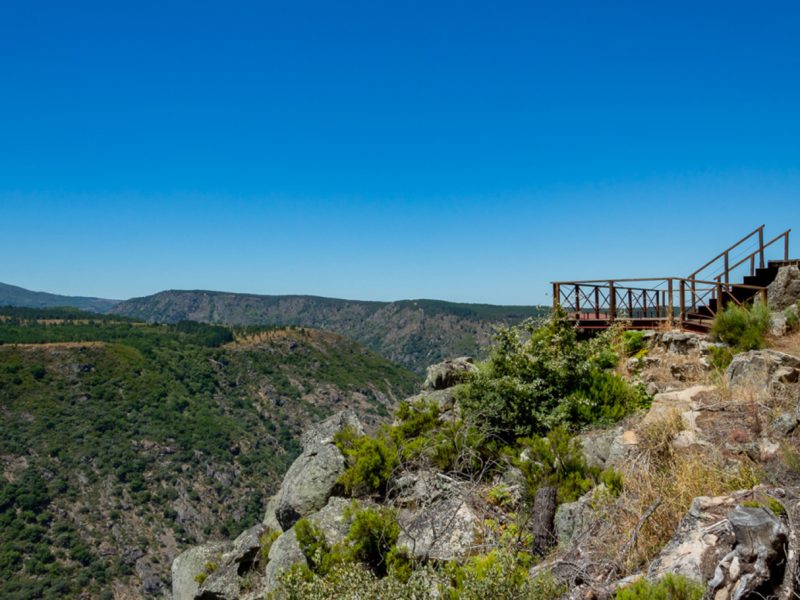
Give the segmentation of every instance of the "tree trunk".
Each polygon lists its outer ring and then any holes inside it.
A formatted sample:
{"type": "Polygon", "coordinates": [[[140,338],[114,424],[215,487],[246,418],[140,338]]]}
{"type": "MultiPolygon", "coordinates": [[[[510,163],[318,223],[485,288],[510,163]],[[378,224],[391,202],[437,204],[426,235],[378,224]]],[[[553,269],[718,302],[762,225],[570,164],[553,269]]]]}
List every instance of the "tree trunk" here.
{"type": "Polygon", "coordinates": [[[543,556],[553,545],[555,541],[554,519],[557,505],[556,500],[556,488],[551,486],[542,486],[537,491],[534,500],[533,513],[533,521],[534,551],[543,556]]]}

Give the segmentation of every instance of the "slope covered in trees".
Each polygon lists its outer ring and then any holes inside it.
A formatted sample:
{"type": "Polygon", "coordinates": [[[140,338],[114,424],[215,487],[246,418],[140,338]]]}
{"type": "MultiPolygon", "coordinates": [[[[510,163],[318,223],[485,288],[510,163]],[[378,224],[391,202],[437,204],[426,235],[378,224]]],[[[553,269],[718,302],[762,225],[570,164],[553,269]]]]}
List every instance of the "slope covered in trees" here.
{"type": "Polygon", "coordinates": [[[83,592],[102,598],[127,589],[136,596],[161,592],[169,582],[169,563],[180,548],[201,539],[232,534],[260,519],[264,498],[298,452],[297,436],[310,420],[319,420],[335,407],[350,406],[375,419],[418,384],[417,376],[338,335],[309,329],[280,329],[239,332],[223,327],[184,322],[173,325],[150,325],[123,318],[94,315],[69,309],[0,309],[0,582],[0,598],[72,598],[83,592]]]}

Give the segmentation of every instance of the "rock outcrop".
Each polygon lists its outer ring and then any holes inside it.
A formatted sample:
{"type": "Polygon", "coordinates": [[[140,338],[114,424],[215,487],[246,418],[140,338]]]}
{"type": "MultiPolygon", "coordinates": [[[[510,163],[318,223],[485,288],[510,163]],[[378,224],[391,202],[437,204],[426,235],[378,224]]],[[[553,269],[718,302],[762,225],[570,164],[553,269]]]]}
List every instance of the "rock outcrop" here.
{"type": "Polygon", "coordinates": [[[213,542],[190,548],[179,555],[173,561],[171,570],[172,582],[172,594],[173,600],[194,600],[201,584],[196,580],[200,574],[205,572],[207,564],[217,564],[223,554],[229,547],[228,542],[213,542]]]}
{"type": "Polygon", "coordinates": [[[471,357],[461,357],[453,359],[447,360],[431,366],[427,368],[427,376],[423,384],[423,391],[440,390],[449,388],[462,382],[468,373],[473,372],[477,369],[471,357]]]}
{"type": "Polygon", "coordinates": [[[332,494],[338,479],[346,468],[345,458],[333,442],[334,435],[348,427],[363,435],[363,427],[354,413],[347,411],[333,416],[313,427],[301,437],[303,451],[289,468],[278,491],[269,501],[263,522],[266,527],[274,530],[285,531],[292,527],[297,520],[325,506],[332,494]]]}
{"type": "Polygon", "coordinates": [[[726,378],[731,388],[748,389],[761,394],[770,393],[776,384],[796,383],[800,375],[800,358],[786,353],[768,349],[745,352],[734,357],[726,372],[726,378]]]}
{"type": "Polygon", "coordinates": [[[789,266],[780,267],[775,278],[768,288],[768,305],[771,310],[776,311],[781,311],[789,307],[797,305],[798,300],[800,300],[800,269],[796,266],[793,265],[789,266]]]}

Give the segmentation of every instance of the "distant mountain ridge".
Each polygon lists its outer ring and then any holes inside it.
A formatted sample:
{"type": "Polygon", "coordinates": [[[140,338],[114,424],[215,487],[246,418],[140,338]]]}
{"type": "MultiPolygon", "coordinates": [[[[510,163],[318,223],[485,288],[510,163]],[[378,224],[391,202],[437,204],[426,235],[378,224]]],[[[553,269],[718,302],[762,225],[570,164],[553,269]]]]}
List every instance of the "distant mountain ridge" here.
{"type": "Polygon", "coordinates": [[[69,296],[33,291],[20,287],[3,283],[0,283],[0,306],[17,306],[35,308],[72,307],[99,313],[107,313],[114,306],[120,302],[119,300],[106,299],[93,297],[69,296]]]}
{"type": "Polygon", "coordinates": [[[426,366],[446,358],[462,355],[480,356],[483,348],[489,344],[493,332],[497,326],[515,324],[529,317],[542,317],[550,312],[549,306],[517,306],[459,303],[436,300],[403,300],[391,302],[350,300],[304,295],[263,295],[197,290],[170,290],[143,297],[122,301],[34,292],[16,286],[0,283],[0,306],[6,305],[39,308],[68,306],[101,313],[123,315],[150,322],[175,323],[184,320],[236,326],[264,325],[269,326],[304,326],[332,331],[348,337],[389,359],[419,373],[423,372],[426,366]]]}
{"type": "Polygon", "coordinates": [[[291,295],[273,296],[196,290],[192,291],[170,290],[149,296],[123,301],[112,308],[112,313],[148,321],[172,323],[184,320],[231,325],[307,326],[333,331],[349,337],[389,359],[421,373],[426,366],[445,358],[461,355],[477,355],[489,342],[496,326],[517,323],[529,317],[538,317],[548,314],[549,306],[503,306],[446,302],[437,300],[406,300],[391,302],[344,300],[313,296],[291,295]]]}

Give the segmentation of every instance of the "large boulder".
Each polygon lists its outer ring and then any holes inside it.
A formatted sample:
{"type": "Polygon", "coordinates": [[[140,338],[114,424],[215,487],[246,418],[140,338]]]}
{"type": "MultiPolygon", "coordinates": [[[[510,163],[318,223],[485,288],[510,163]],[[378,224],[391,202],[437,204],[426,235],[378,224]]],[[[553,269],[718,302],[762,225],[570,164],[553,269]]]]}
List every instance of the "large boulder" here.
{"type": "Polygon", "coordinates": [[[461,559],[471,554],[478,541],[478,530],[482,520],[471,506],[471,498],[468,487],[462,483],[454,481],[442,474],[431,471],[405,475],[397,480],[395,490],[397,494],[396,503],[402,507],[397,515],[401,531],[397,545],[406,549],[417,558],[447,561],[461,559]]]}
{"type": "Polygon", "coordinates": [[[467,374],[477,370],[472,357],[459,357],[438,363],[427,368],[427,375],[422,388],[424,391],[431,390],[440,390],[448,388],[463,382],[467,374]]]}
{"type": "MultiPolygon", "coordinates": [[[[273,591],[278,587],[281,576],[289,570],[294,564],[306,564],[306,560],[297,540],[293,526],[277,538],[271,546],[265,571],[264,580],[265,591],[273,591]]],[[[345,515],[347,510],[351,505],[351,501],[338,497],[331,497],[326,505],[320,510],[306,517],[321,530],[325,537],[327,543],[331,546],[343,541],[349,530],[350,522],[345,515]]]]}
{"type": "Polygon", "coordinates": [[[709,583],[710,590],[714,591],[714,598],[737,600],[744,598],[777,597],[776,593],[782,582],[785,565],[788,532],[781,520],[765,507],[739,505],[728,513],[727,518],[734,532],[736,543],[735,548],[718,563],[713,578],[709,583]]]}
{"type": "Polygon", "coordinates": [[[648,579],[656,580],[668,573],[679,574],[696,581],[705,582],[712,578],[717,564],[732,550],[735,543],[735,535],[731,524],[726,516],[741,499],[736,495],[715,497],[699,497],[694,499],[688,512],[681,521],[673,537],[651,564],[647,574],[648,579]]]}
{"type": "Polygon", "coordinates": [[[272,530],[285,531],[292,527],[297,520],[324,507],[334,491],[337,481],[346,468],[345,458],[332,441],[335,434],[348,427],[363,435],[363,428],[355,415],[352,411],[346,411],[332,416],[308,431],[301,438],[303,451],[289,468],[278,491],[268,502],[263,522],[264,526],[272,530]]]}
{"type": "Polygon", "coordinates": [[[597,495],[602,493],[607,489],[602,484],[596,489],[588,492],[575,501],[561,504],[556,511],[554,521],[556,536],[560,546],[569,546],[571,542],[586,535],[597,521],[594,505],[597,495]]]}
{"type": "Polygon", "coordinates": [[[205,567],[208,563],[219,564],[222,556],[230,547],[229,542],[212,542],[190,548],[179,555],[174,559],[171,568],[173,600],[194,600],[200,586],[197,577],[206,571],[205,567]]]}
{"type": "Polygon", "coordinates": [[[758,393],[770,393],[776,384],[784,384],[797,382],[800,374],[800,358],[774,350],[755,350],[736,355],[733,359],[726,372],[726,378],[731,388],[748,389],[758,393]]]}
{"type": "Polygon", "coordinates": [[[768,304],[770,309],[776,311],[781,311],[791,306],[795,306],[800,298],[800,269],[796,266],[793,265],[789,266],[780,267],[776,276],[772,283],[768,287],[768,304]]]}
{"type": "Polygon", "coordinates": [[[255,568],[261,546],[260,538],[266,528],[261,524],[257,524],[238,536],[220,557],[215,570],[209,574],[200,586],[195,596],[195,600],[238,600],[241,596],[240,577],[255,568]]]}

